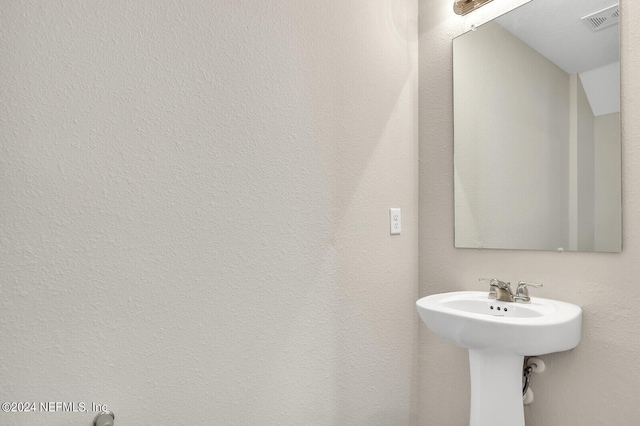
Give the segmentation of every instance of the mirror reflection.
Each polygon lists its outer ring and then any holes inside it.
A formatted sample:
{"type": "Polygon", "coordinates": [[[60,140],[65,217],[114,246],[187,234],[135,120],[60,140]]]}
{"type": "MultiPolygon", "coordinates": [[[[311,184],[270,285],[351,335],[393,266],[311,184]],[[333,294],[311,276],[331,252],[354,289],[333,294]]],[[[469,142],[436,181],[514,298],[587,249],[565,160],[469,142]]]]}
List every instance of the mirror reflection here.
{"type": "Polygon", "coordinates": [[[534,0],[496,19],[458,37],[453,42],[454,94],[455,247],[478,248],[618,252],[621,248],[621,195],[619,11],[615,0],[534,0]]]}

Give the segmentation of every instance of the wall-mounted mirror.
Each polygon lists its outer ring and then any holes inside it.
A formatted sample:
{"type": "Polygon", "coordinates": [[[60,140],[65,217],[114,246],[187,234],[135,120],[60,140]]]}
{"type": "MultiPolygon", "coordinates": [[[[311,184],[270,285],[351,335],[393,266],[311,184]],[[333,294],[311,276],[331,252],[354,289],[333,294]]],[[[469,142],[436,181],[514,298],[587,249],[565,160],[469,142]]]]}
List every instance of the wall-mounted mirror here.
{"type": "Polygon", "coordinates": [[[616,0],[534,0],[453,40],[454,96],[455,246],[461,248],[480,248],[614,252],[621,252],[621,184],[619,12],[616,0]],[[596,12],[601,14],[581,19],[596,12]]]}

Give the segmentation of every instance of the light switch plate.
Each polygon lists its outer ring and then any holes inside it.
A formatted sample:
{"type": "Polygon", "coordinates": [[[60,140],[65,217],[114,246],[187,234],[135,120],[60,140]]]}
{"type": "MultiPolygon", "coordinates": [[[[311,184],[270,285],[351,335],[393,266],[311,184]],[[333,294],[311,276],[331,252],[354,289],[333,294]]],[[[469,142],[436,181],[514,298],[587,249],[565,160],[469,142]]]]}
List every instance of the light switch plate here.
{"type": "Polygon", "coordinates": [[[401,224],[401,208],[389,208],[390,218],[390,235],[396,235],[401,234],[402,227],[401,224]]]}

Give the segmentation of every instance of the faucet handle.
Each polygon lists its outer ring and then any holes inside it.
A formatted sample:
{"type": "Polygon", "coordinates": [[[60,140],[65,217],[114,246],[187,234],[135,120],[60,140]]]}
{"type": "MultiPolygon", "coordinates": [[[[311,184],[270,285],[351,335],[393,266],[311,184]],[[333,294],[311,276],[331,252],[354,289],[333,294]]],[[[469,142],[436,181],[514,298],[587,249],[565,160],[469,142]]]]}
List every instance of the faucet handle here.
{"type": "Polygon", "coordinates": [[[514,298],[517,302],[526,303],[530,303],[530,298],[527,286],[528,287],[532,287],[539,288],[544,286],[538,283],[528,282],[524,281],[520,281],[517,286],[516,293],[514,298]]]}
{"type": "Polygon", "coordinates": [[[477,280],[481,282],[486,281],[488,281],[491,287],[490,286],[490,291],[488,297],[488,298],[492,299],[496,299],[497,297],[497,293],[495,287],[491,284],[497,282],[495,281],[499,281],[495,278],[480,278],[477,280]]]}

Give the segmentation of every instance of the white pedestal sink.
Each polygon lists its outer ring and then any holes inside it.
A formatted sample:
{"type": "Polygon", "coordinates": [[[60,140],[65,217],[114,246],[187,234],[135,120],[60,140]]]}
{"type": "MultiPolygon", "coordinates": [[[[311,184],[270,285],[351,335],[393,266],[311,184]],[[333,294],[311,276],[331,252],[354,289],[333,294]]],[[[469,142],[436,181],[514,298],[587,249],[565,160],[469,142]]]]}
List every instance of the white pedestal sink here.
{"type": "Polygon", "coordinates": [[[428,328],[445,340],[469,350],[471,381],[471,395],[470,426],[524,426],[524,416],[522,394],[522,373],[524,356],[539,355],[572,349],[580,343],[582,311],[578,306],[560,301],[531,297],[531,304],[504,302],[488,298],[488,292],[464,291],[438,294],[419,299],[416,304],[419,314],[428,328]]]}

